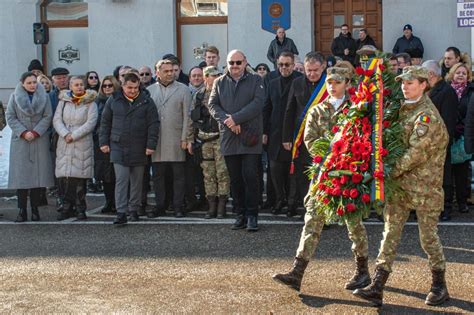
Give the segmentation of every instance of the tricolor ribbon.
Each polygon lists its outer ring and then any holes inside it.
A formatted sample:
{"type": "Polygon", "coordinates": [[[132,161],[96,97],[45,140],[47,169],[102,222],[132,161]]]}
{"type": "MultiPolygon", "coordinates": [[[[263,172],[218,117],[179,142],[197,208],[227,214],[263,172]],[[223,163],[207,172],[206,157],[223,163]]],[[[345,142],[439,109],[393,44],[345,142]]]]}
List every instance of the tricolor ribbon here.
{"type": "Polygon", "coordinates": [[[328,96],[326,85],[326,73],[323,73],[320,80],[318,84],[315,88],[300,117],[298,120],[297,128],[295,130],[292,151],[292,159],[290,169],[290,174],[294,174],[294,161],[299,155],[299,148],[303,141],[304,135],[304,131],[306,123],[307,115],[315,106],[325,100],[328,96]]]}

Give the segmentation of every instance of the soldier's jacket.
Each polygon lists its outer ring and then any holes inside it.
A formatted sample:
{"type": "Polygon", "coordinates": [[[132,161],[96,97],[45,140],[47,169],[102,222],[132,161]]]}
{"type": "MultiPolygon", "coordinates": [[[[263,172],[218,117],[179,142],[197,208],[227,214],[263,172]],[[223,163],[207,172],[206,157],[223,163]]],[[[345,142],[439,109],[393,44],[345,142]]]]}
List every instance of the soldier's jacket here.
{"type": "Polygon", "coordinates": [[[443,208],[444,198],[442,184],[444,165],[448,140],[448,135],[446,127],[438,111],[429,98],[425,94],[418,102],[410,104],[406,103],[402,104],[400,111],[399,121],[404,129],[403,140],[408,148],[404,155],[398,160],[391,174],[397,180],[401,187],[406,192],[406,198],[398,201],[407,203],[410,209],[439,211],[443,208]]]}
{"type": "Polygon", "coordinates": [[[322,137],[327,137],[330,135],[332,127],[336,124],[338,115],[344,108],[348,106],[349,98],[346,94],[346,100],[339,107],[337,111],[336,111],[331,103],[327,100],[324,101],[317,105],[307,114],[307,118],[305,127],[304,132],[304,142],[307,148],[309,153],[314,157],[314,152],[312,152],[312,144],[317,140],[322,137]]]}

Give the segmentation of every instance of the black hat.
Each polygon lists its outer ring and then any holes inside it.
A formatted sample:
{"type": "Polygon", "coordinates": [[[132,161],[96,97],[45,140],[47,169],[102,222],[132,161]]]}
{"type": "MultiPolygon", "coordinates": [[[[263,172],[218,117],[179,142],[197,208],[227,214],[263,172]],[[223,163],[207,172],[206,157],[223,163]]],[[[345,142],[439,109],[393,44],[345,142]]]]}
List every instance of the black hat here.
{"type": "Polygon", "coordinates": [[[165,54],[162,58],[163,60],[167,59],[168,60],[175,60],[179,63],[177,64],[180,64],[180,61],[178,57],[173,54],[169,53],[167,54],[165,54]]]}
{"type": "Polygon", "coordinates": [[[51,75],[53,76],[58,75],[69,75],[70,72],[65,68],[59,67],[57,68],[56,68],[51,71],[51,75]]]}
{"type": "Polygon", "coordinates": [[[410,24],[406,24],[403,28],[403,30],[407,30],[408,29],[412,31],[412,26],[410,24]]]}
{"type": "Polygon", "coordinates": [[[332,55],[330,55],[326,57],[326,59],[327,67],[331,67],[335,66],[337,61],[335,57],[332,55]]]}
{"type": "Polygon", "coordinates": [[[423,54],[421,50],[418,48],[409,48],[404,51],[409,54],[411,58],[423,58],[423,54]]]}
{"type": "Polygon", "coordinates": [[[33,59],[30,63],[28,67],[28,71],[37,70],[41,70],[39,71],[44,72],[43,66],[42,65],[40,61],[36,59],[33,59]]]}

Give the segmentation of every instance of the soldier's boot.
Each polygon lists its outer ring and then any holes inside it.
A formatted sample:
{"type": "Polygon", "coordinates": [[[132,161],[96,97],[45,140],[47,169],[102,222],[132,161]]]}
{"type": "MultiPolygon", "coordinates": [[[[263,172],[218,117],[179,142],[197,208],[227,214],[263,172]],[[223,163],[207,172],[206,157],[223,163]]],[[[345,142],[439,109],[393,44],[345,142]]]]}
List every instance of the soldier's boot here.
{"type": "Polygon", "coordinates": [[[27,221],[27,209],[25,208],[20,208],[19,211],[18,215],[15,221],[16,222],[23,222],[27,221]]]}
{"type": "Polygon", "coordinates": [[[40,218],[38,206],[37,208],[36,206],[31,208],[31,220],[34,221],[40,221],[40,218]]]}
{"type": "Polygon", "coordinates": [[[425,300],[425,304],[434,306],[439,305],[446,301],[450,298],[447,288],[445,277],[445,270],[431,270],[432,276],[432,283],[430,291],[425,300]]]}
{"type": "Polygon", "coordinates": [[[368,301],[374,304],[374,306],[381,306],[383,302],[383,291],[385,286],[386,280],[387,282],[389,276],[389,272],[379,267],[377,267],[371,284],[364,288],[356,289],[353,293],[353,295],[368,301]]]}
{"type": "Polygon", "coordinates": [[[226,214],[226,213],[227,195],[222,195],[218,197],[217,212],[217,217],[218,219],[222,219],[225,218],[226,214]]]}
{"type": "Polygon", "coordinates": [[[352,278],[345,285],[345,289],[352,290],[363,288],[370,284],[371,282],[370,275],[368,269],[368,258],[366,257],[356,257],[356,269],[354,274],[352,278]]]}
{"type": "Polygon", "coordinates": [[[282,274],[276,274],[271,277],[275,281],[285,285],[297,291],[300,291],[302,280],[304,273],[309,261],[307,261],[301,258],[295,257],[292,269],[288,273],[282,274]]]}
{"type": "Polygon", "coordinates": [[[217,213],[217,203],[216,196],[207,196],[209,207],[207,212],[205,216],[205,219],[208,219],[215,218],[217,213]]]}

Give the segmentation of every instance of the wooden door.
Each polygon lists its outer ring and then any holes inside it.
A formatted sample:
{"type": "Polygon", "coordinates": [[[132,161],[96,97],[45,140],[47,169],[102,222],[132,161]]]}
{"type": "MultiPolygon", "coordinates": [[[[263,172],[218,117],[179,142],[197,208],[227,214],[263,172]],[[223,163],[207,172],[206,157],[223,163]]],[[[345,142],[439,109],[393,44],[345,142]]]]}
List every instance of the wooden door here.
{"type": "Polygon", "coordinates": [[[375,41],[378,48],[382,48],[382,13],[381,8],[382,4],[382,0],[315,0],[315,36],[316,50],[321,52],[326,55],[331,55],[331,45],[334,38],[339,36],[341,24],[348,24],[351,32],[354,39],[357,40],[359,35],[359,30],[363,28],[367,29],[369,34],[375,41]]]}

